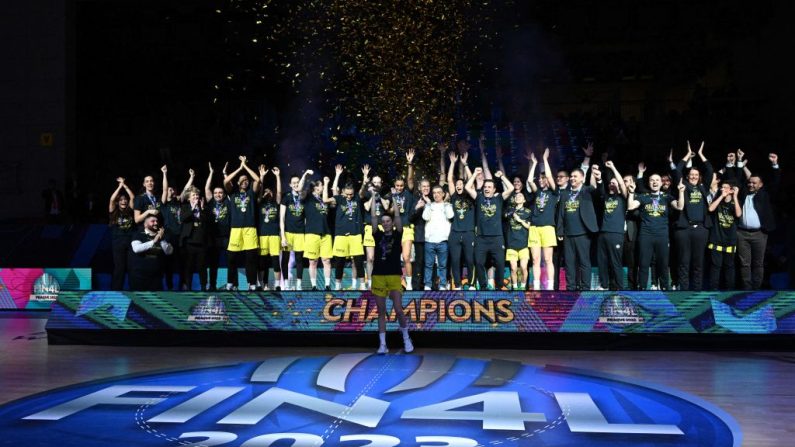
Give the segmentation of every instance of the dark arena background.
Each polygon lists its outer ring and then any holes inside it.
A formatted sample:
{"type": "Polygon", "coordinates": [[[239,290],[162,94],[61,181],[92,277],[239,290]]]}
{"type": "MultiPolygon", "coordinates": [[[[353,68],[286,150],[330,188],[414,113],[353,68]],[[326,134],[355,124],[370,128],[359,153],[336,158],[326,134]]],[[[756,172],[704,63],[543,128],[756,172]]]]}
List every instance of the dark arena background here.
{"type": "Polygon", "coordinates": [[[795,185],[789,171],[793,158],[792,3],[780,1],[322,0],[7,0],[0,19],[0,446],[536,446],[787,446],[795,434],[795,286],[795,185]],[[385,309],[386,332],[379,333],[379,299],[392,292],[385,309]],[[381,225],[373,236],[372,205],[381,225]]]}

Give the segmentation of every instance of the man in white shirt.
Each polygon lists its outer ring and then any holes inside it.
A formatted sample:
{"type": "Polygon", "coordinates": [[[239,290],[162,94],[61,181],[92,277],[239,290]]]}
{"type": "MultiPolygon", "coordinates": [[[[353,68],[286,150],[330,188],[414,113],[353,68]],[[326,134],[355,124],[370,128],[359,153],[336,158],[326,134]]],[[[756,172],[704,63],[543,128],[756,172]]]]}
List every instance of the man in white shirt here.
{"type": "Polygon", "coordinates": [[[439,279],[439,290],[447,290],[447,279],[446,275],[447,269],[448,247],[447,243],[451,228],[450,220],[454,217],[453,206],[448,202],[444,202],[445,194],[441,186],[435,185],[432,190],[432,202],[424,205],[422,217],[425,222],[425,242],[424,285],[425,290],[431,290],[433,278],[432,271],[435,260],[439,279]]]}
{"type": "Polygon", "coordinates": [[[173,254],[173,246],[164,239],[165,230],[159,226],[157,215],[149,215],[145,217],[143,230],[133,236],[131,243],[132,251],[130,262],[130,273],[129,277],[131,291],[156,291],[163,290],[162,280],[164,263],[164,256],[173,254]]]}

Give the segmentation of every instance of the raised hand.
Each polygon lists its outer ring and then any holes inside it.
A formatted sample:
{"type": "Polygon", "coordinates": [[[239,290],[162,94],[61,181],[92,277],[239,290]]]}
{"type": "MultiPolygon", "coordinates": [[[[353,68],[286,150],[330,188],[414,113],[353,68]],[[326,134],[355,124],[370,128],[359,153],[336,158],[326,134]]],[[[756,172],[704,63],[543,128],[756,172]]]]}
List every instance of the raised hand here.
{"type": "Polygon", "coordinates": [[[328,184],[330,182],[330,178],[327,176],[325,176],[324,178],[323,176],[323,180],[324,184],[328,184]]]}
{"type": "Polygon", "coordinates": [[[705,141],[702,141],[699,149],[698,152],[699,157],[703,159],[705,158],[703,152],[705,145],[705,141]]]}
{"type": "Polygon", "coordinates": [[[645,173],[645,172],[647,168],[644,162],[639,162],[638,165],[638,172],[642,174],[645,173]]]}
{"type": "Polygon", "coordinates": [[[629,193],[634,193],[636,189],[636,184],[633,182],[626,184],[627,189],[629,193]]]}
{"type": "Polygon", "coordinates": [[[337,164],[335,167],[335,172],[337,176],[341,175],[344,169],[342,165],[341,164],[337,164]]]}
{"type": "Polygon", "coordinates": [[[744,154],[743,150],[738,148],[737,153],[736,152],[738,161],[739,160],[742,160],[745,154],[744,154]]]}
{"type": "Polygon", "coordinates": [[[116,180],[120,185],[123,185],[125,183],[125,179],[122,177],[117,177],[116,180]]]}
{"type": "Polygon", "coordinates": [[[410,164],[412,163],[415,155],[415,150],[412,148],[411,148],[407,150],[406,155],[407,162],[410,164]]]}
{"type": "Polygon", "coordinates": [[[478,175],[482,173],[483,171],[482,167],[476,167],[473,172],[473,175],[477,176],[478,175]]]}
{"type": "Polygon", "coordinates": [[[605,167],[612,170],[614,169],[614,164],[613,162],[608,160],[608,161],[605,162],[605,167]]]}
{"type": "Polygon", "coordinates": [[[594,178],[598,181],[601,181],[602,179],[602,174],[598,167],[598,165],[594,165],[591,169],[592,169],[592,174],[594,178]]]}
{"type": "Polygon", "coordinates": [[[368,178],[369,172],[370,172],[370,168],[369,164],[366,164],[362,166],[361,170],[363,174],[364,178],[368,178]]]}
{"type": "Polygon", "coordinates": [[[310,169],[307,169],[304,174],[304,175],[309,176],[313,175],[314,173],[314,171],[310,169]]]}
{"type": "Polygon", "coordinates": [[[771,163],[775,165],[776,164],[778,164],[778,158],[777,154],[773,153],[770,153],[768,157],[771,163]]]}
{"type": "Polygon", "coordinates": [[[669,163],[673,163],[673,148],[671,148],[668,155],[667,160],[669,163]]]}
{"type": "Polygon", "coordinates": [[[264,164],[260,164],[258,169],[259,171],[260,177],[264,177],[267,173],[268,171],[265,166],[264,164]]]}
{"type": "Polygon", "coordinates": [[[594,147],[592,142],[588,142],[587,146],[586,147],[582,147],[582,149],[586,157],[592,157],[592,156],[594,152],[594,147]]]}
{"type": "Polygon", "coordinates": [[[245,165],[247,161],[247,157],[242,155],[238,157],[239,161],[240,159],[241,165],[245,165]]]}
{"type": "Polygon", "coordinates": [[[228,164],[230,163],[226,162],[225,163],[222,170],[222,173],[225,177],[227,174],[228,164]]]}
{"type": "Polygon", "coordinates": [[[685,190],[685,186],[681,178],[677,186],[677,188],[679,191],[680,192],[684,192],[685,190]]]}
{"type": "Polygon", "coordinates": [[[464,151],[466,152],[461,153],[460,159],[463,164],[466,164],[468,159],[468,152],[464,151]]]}
{"type": "Polygon", "coordinates": [[[163,165],[160,170],[161,170],[162,173],[165,174],[167,173],[167,165],[163,165]]]}
{"type": "Polygon", "coordinates": [[[695,154],[692,150],[689,140],[687,142],[687,153],[685,157],[685,160],[689,160],[693,158],[695,155],[695,154]]]}
{"type": "Polygon", "coordinates": [[[736,198],[738,195],[739,191],[739,187],[735,186],[733,186],[732,189],[732,195],[736,198]]]}
{"type": "Polygon", "coordinates": [[[271,172],[276,176],[278,177],[280,174],[280,169],[277,167],[273,167],[272,169],[271,167],[271,172]]]}
{"type": "Polygon", "coordinates": [[[195,177],[195,173],[194,169],[190,168],[189,171],[189,176],[191,177],[195,177]]]}
{"type": "Polygon", "coordinates": [[[451,164],[455,164],[458,160],[459,157],[458,156],[455,152],[451,152],[447,155],[449,155],[449,159],[451,164]]]}
{"type": "Polygon", "coordinates": [[[211,174],[214,172],[212,165],[212,163],[210,162],[208,162],[208,167],[210,175],[211,174]]]}
{"type": "Polygon", "coordinates": [[[546,147],[542,157],[545,161],[548,160],[550,153],[550,151],[548,147],[546,147]]]}
{"type": "Polygon", "coordinates": [[[446,145],[445,144],[440,142],[439,144],[438,142],[437,149],[443,154],[446,149],[446,145]]]}
{"type": "Polygon", "coordinates": [[[535,154],[531,152],[530,155],[530,160],[533,164],[537,164],[537,160],[535,154]]]}
{"type": "Polygon", "coordinates": [[[499,170],[494,173],[494,177],[499,179],[500,178],[504,175],[503,174],[501,170],[500,172],[499,170]]]}

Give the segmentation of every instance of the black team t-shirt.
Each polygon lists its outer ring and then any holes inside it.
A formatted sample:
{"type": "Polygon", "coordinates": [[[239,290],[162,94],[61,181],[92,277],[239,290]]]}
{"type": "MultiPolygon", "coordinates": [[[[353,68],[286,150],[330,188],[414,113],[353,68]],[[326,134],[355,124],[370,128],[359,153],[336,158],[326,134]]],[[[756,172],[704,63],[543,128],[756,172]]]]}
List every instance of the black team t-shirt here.
{"type": "Polygon", "coordinates": [[[305,233],[305,204],[300,195],[291,191],[283,197],[281,203],[286,206],[285,219],[285,232],[297,234],[301,234],[305,233]]]}
{"type": "Polygon", "coordinates": [[[454,213],[451,229],[452,231],[469,232],[474,231],[475,227],[475,201],[470,197],[468,193],[464,192],[463,194],[454,193],[451,197],[451,203],[454,213]]]}
{"type": "Polygon", "coordinates": [[[548,189],[545,190],[539,189],[533,195],[531,204],[532,216],[532,225],[537,227],[548,226],[555,226],[555,214],[560,193],[556,190],[548,189]]]}
{"type": "Polygon", "coordinates": [[[330,234],[331,232],[328,222],[328,205],[323,202],[321,197],[309,195],[304,202],[304,209],[306,220],[305,233],[320,235],[330,234]]]}
{"type": "Polygon", "coordinates": [[[280,235],[279,216],[279,204],[272,200],[267,201],[261,200],[259,206],[259,217],[258,236],[276,236],[280,235]]]}
{"type": "Polygon", "coordinates": [[[728,246],[733,246],[737,244],[737,219],[735,213],[734,201],[726,202],[722,200],[713,214],[713,224],[710,230],[710,243],[725,247],[728,246]]]}
{"type": "Polygon", "coordinates": [[[686,182],[685,187],[685,207],[684,211],[687,218],[688,222],[700,223],[704,223],[707,211],[707,207],[705,199],[699,186],[693,186],[686,182]]]}
{"type": "Polygon", "coordinates": [[[564,222],[564,234],[567,236],[573,236],[582,235],[587,233],[580,214],[580,206],[583,194],[588,194],[589,190],[586,186],[582,186],[578,191],[567,191],[567,193],[563,195],[561,206],[563,206],[564,222]]]}
{"type": "Polygon", "coordinates": [[[134,222],[134,216],[133,211],[128,207],[125,212],[118,208],[115,211],[109,214],[109,218],[111,230],[112,240],[114,245],[120,244],[129,244],[133,235],[136,230],[136,226],[134,222]]]}
{"type": "Polygon", "coordinates": [[[251,227],[256,228],[256,199],[253,191],[249,190],[243,192],[238,191],[230,195],[231,206],[230,209],[230,224],[232,228],[244,228],[251,227]]]}
{"type": "Polygon", "coordinates": [[[482,192],[478,192],[476,203],[476,220],[478,229],[477,234],[481,236],[502,236],[503,197],[499,194],[495,192],[493,196],[488,198],[482,192]]]}
{"type": "Polygon", "coordinates": [[[209,203],[208,207],[211,214],[211,232],[214,237],[228,237],[230,232],[230,208],[231,204],[229,198],[225,196],[221,201],[217,201],[213,198],[209,203]]]}
{"type": "Polygon", "coordinates": [[[170,243],[174,244],[181,231],[181,204],[177,199],[173,199],[161,205],[162,219],[163,225],[166,231],[165,232],[166,240],[170,243]]]}
{"type": "Polygon", "coordinates": [[[520,223],[514,219],[513,215],[518,215],[523,220],[527,222],[531,216],[531,211],[527,208],[523,206],[522,208],[514,209],[507,219],[508,219],[508,244],[507,248],[518,251],[528,247],[529,230],[520,223]]]}
{"type": "Polygon", "coordinates": [[[375,241],[375,249],[372,275],[402,275],[401,260],[401,255],[402,251],[401,244],[402,232],[398,231],[393,231],[389,236],[381,231],[376,231],[373,236],[375,241]]]}
{"type": "Polygon", "coordinates": [[[347,200],[343,195],[335,195],[336,205],[335,235],[340,236],[362,234],[362,213],[360,200],[354,195],[351,200],[347,200]]]}
{"type": "Polygon", "coordinates": [[[627,205],[626,199],[621,194],[609,194],[605,197],[604,204],[604,212],[602,218],[601,232],[606,233],[624,233],[625,218],[627,205]]]}
{"type": "Polygon", "coordinates": [[[139,195],[134,198],[133,204],[133,208],[138,211],[142,213],[149,210],[154,209],[160,211],[162,204],[157,196],[144,193],[139,195]]]}
{"type": "Polygon", "coordinates": [[[412,214],[415,206],[413,194],[405,188],[401,193],[393,195],[391,197],[394,209],[400,213],[401,221],[407,224],[409,223],[411,214],[412,214]]]}
{"type": "Polygon", "coordinates": [[[640,208],[641,223],[640,234],[650,236],[663,237],[668,238],[669,216],[669,209],[672,198],[665,193],[648,193],[638,196],[636,200],[640,202],[640,208]]]}

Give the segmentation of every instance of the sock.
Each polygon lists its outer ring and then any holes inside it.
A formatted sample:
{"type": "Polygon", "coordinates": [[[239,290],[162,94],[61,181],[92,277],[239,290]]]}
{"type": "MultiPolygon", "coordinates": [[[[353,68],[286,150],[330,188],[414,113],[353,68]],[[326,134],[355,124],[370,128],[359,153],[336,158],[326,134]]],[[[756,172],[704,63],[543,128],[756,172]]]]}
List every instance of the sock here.
{"type": "Polygon", "coordinates": [[[400,327],[400,332],[401,330],[404,339],[407,338],[409,338],[409,334],[408,327],[400,327]]]}
{"type": "Polygon", "coordinates": [[[491,278],[487,280],[487,282],[488,286],[493,288],[495,285],[494,279],[492,278],[491,278]]]}
{"type": "Polygon", "coordinates": [[[310,278],[311,285],[312,287],[316,287],[317,285],[317,279],[315,278],[310,278]]]}
{"type": "Polygon", "coordinates": [[[406,290],[412,290],[411,279],[412,279],[411,276],[404,276],[406,285],[406,290]]]}
{"type": "Polygon", "coordinates": [[[533,290],[540,290],[541,288],[540,284],[540,280],[534,280],[533,283],[533,290]]]}
{"type": "Polygon", "coordinates": [[[357,287],[357,280],[356,278],[352,278],[352,283],[351,287],[354,291],[357,287]]]}
{"type": "Polygon", "coordinates": [[[517,289],[518,287],[517,283],[513,283],[512,286],[513,289],[517,289]]]}
{"type": "Polygon", "coordinates": [[[341,288],[341,281],[339,280],[335,280],[335,290],[340,290],[341,288]]]}
{"type": "Polygon", "coordinates": [[[379,332],[379,340],[381,345],[386,345],[386,333],[384,332],[379,332]]]}

